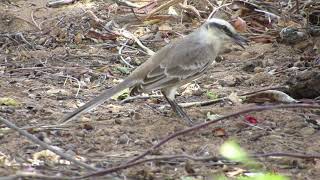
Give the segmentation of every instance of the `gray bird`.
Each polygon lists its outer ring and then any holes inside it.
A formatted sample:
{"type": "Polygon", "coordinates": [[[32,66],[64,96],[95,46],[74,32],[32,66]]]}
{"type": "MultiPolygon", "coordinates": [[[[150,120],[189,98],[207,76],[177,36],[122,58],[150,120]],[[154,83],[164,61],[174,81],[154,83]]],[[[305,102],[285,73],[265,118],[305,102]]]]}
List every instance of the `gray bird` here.
{"type": "Polygon", "coordinates": [[[192,120],[189,117],[177,103],[175,99],[176,92],[179,87],[199,77],[207,70],[222,49],[224,42],[231,40],[237,44],[244,48],[243,44],[247,44],[247,40],[238,34],[232,25],[226,21],[221,19],[212,18],[206,22],[200,27],[190,34],[180,39],[165,46],[158,51],[145,62],[134,70],[124,81],[113,87],[104,91],[98,96],[79,108],[67,115],[62,121],[64,123],[68,122],[77,116],[88,111],[93,108],[103,103],[108,99],[117,93],[127,88],[131,88],[131,94],[147,93],[156,90],[160,90],[174,111],[189,124],[192,124],[192,120]]]}

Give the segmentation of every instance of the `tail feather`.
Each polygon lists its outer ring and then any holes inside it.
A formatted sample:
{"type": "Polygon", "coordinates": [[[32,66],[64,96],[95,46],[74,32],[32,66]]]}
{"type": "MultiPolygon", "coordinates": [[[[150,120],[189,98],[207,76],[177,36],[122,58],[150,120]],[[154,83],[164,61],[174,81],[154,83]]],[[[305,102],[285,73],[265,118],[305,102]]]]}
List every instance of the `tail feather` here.
{"type": "Polygon", "coordinates": [[[119,92],[120,92],[125,89],[133,86],[136,82],[132,80],[126,79],[126,80],[111,88],[106,90],[103,92],[98,96],[91,100],[87,103],[74,111],[66,115],[60,122],[62,123],[66,123],[72,120],[76,117],[102,104],[107,100],[119,92]]]}

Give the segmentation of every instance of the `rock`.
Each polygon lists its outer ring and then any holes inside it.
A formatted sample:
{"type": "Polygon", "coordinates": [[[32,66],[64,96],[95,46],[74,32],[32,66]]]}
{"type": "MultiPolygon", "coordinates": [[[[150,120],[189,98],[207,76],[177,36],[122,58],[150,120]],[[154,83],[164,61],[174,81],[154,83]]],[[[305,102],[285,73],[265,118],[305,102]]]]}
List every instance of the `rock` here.
{"type": "Polygon", "coordinates": [[[252,56],[251,55],[249,52],[245,51],[240,55],[240,59],[248,59],[252,56]]]}
{"type": "Polygon", "coordinates": [[[50,96],[68,96],[72,94],[68,91],[64,89],[57,89],[53,88],[48,90],[47,91],[46,93],[50,96]]]}
{"type": "Polygon", "coordinates": [[[292,74],[292,76],[286,83],[289,87],[289,89],[287,93],[294,98],[299,99],[304,98],[308,98],[312,99],[316,98],[320,96],[320,71],[316,69],[312,69],[314,70],[306,70],[302,72],[296,74],[292,74]]]}
{"type": "Polygon", "coordinates": [[[246,84],[251,85],[262,85],[260,86],[264,85],[264,84],[269,82],[272,81],[272,75],[269,74],[265,72],[262,72],[255,74],[253,77],[245,81],[246,84]]]}
{"type": "Polygon", "coordinates": [[[259,73],[264,72],[264,68],[259,67],[255,67],[254,70],[255,73],[259,73]]]}
{"type": "Polygon", "coordinates": [[[293,66],[296,67],[303,67],[304,66],[302,62],[300,61],[298,61],[294,63],[293,66]]]}
{"type": "Polygon", "coordinates": [[[251,61],[247,62],[243,65],[242,70],[244,70],[246,72],[250,73],[254,72],[254,69],[258,66],[262,67],[262,61],[251,61]]]}
{"type": "Polygon", "coordinates": [[[118,144],[127,144],[128,143],[130,139],[129,139],[128,135],[124,134],[120,136],[118,140],[118,144]]]}
{"type": "Polygon", "coordinates": [[[226,87],[226,86],[229,87],[234,87],[237,83],[237,79],[234,77],[230,75],[231,76],[227,76],[221,80],[218,80],[218,82],[221,86],[226,87]]]}
{"type": "Polygon", "coordinates": [[[16,110],[12,107],[4,106],[0,106],[0,112],[3,113],[13,114],[15,111],[16,110]]]}
{"type": "Polygon", "coordinates": [[[262,63],[263,67],[273,66],[275,63],[274,59],[266,59],[262,61],[262,63]]]}
{"type": "Polygon", "coordinates": [[[306,128],[302,128],[300,131],[301,135],[305,137],[307,137],[313,135],[315,133],[315,129],[310,127],[304,127],[306,128]]]}

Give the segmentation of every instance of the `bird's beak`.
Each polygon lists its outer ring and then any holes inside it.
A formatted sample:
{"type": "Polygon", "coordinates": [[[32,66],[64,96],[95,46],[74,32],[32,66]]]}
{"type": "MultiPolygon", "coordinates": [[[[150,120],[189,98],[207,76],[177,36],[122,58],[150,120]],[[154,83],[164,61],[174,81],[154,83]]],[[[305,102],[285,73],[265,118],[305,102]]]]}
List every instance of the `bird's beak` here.
{"type": "Polygon", "coordinates": [[[232,36],[233,41],[244,49],[245,49],[244,45],[248,45],[248,40],[242,36],[238,35],[240,34],[235,34],[237,35],[232,36]]]}

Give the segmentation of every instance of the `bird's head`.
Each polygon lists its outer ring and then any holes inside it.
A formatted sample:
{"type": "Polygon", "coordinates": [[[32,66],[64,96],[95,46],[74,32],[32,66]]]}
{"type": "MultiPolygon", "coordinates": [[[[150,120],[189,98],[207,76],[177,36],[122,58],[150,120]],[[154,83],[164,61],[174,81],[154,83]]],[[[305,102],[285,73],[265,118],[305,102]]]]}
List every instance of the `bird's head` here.
{"type": "Polygon", "coordinates": [[[244,45],[248,45],[248,41],[242,36],[238,34],[233,26],[228,22],[222,19],[212,18],[211,19],[207,21],[204,25],[204,26],[208,31],[210,33],[214,36],[224,40],[225,39],[230,39],[235,43],[244,48],[244,45]]]}

